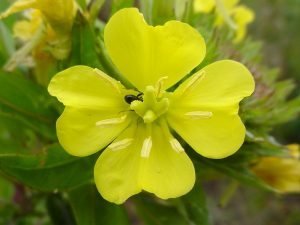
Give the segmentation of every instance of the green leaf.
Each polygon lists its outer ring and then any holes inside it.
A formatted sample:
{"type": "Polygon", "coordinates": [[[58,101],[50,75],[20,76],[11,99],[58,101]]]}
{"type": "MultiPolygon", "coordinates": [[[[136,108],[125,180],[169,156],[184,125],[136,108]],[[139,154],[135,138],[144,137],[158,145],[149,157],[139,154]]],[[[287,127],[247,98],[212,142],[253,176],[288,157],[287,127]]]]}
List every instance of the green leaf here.
{"type": "Polygon", "coordinates": [[[15,49],[14,45],[14,41],[12,35],[9,31],[5,24],[2,22],[4,21],[0,21],[0,66],[2,67],[7,59],[12,55],[15,49]]]}
{"type": "Polygon", "coordinates": [[[84,10],[85,10],[87,6],[87,4],[86,0],[76,0],[76,1],[83,11],[84,10]]]}
{"type": "Polygon", "coordinates": [[[202,186],[198,183],[196,183],[192,191],[191,191],[186,195],[181,198],[181,202],[183,203],[183,206],[181,211],[184,216],[189,223],[187,224],[208,225],[210,224],[209,219],[208,208],[207,210],[206,203],[205,194],[203,191],[202,186]]]}
{"type": "Polygon", "coordinates": [[[99,60],[97,49],[96,38],[95,33],[91,25],[86,19],[84,16],[79,13],[78,12],[74,25],[72,35],[72,50],[70,58],[70,63],[69,61],[68,66],[77,65],[85,65],[96,68],[101,69],[102,67],[99,60]]]}
{"type": "Polygon", "coordinates": [[[108,202],[103,199],[98,192],[94,184],[87,184],[71,190],[69,194],[70,203],[73,209],[74,214],[78,225],[129,225],[129,220],[127,215],[123,206],[116,205],[108,202]]]}
{"type": "MultiPolygon", "coordinates": [[[[203,157],[201,161],[206,165],[213,168],[221,173],[226,175],[235,179],[241,183],[246,185],[249,186],[261,188],[265,190],[272,191],[273,189],[269,186],[266,184],[251,172],[247,166],[240,163],[239,162],[239,158],[235,156],[236,157],[228,157],[228,159],[218,160],[213,160],[204,158],[203,157]]],[[[197,163],[194,165],[198,165],[197,163]]],[[[245,163],[245,161],[242,162],[245,163]]]]}
{"type": "Polygon", "coordinates": [[[138,216],[143,220],[146,225],[163,225],[167,224],[178,225],[209,225],[209,218],[208,211],[206,205],[205,195],[201,186],[200,183],[196,183],[193,189],[189,193],[182,197],[174,199],[166,200],[161,200],[151,197],[153,196],[140,194],[140,195],[133,198],[138,216]]]}
{"type": "Polygon", "coordinates": [[[61,190],[70,189],[89,182],[93,179],[93,168],[97,156],[95,155],[83,158],[74,157],[69,155],[57,144],[55,144],[41,152],[37,153],[31,152],[31,154],[4,154],[0,153],[0,168],[4,173],[25,184],[34,188],[46,191],[61,190]]]}
{"type": "Polygon", "coordinates": [[[156,199],[151,196],[148,196],[140,194],[140,195],[134,198],[134,202],[136,207],[137,215],[141,218],[145,225],[170,225],[168,224],[177,225],[189,225],[188,221],[186,219],[178,210],[178,202],[173,203],[175,202],[169,201],[165,201],[156,199]]]}
{"type": "Polygon", "coordinates": [[[70,206],[66,200],[59,194],[50,194],[47,198],[46,205],[49,217],[50,217],[53,225],[74,225],[75,223],[70,206]]]}
{"type": "Polygon", "coordinates": [[[55,140],[55,122],[57,115],[52,107],[51,102],[52,100],[46,90],[28,80],[23,77],[12,74],[5,73],[0,71],[0,117],[4,120],[14,120],[26,127],[34,130],[39,134],[51,140],[55,140]]]}
{"type": "Polygon", "coordinates": [[[27,116],[32,117],[38,120],[43,121],[50,121],[51,117],[53,118],[52,112],[49,108],[48,102],[49,104],[50,97],[46,90],[41,87],[22,77],[16,76],[12,74],[5,73],[0,71],[0,103],[5,105],[27,116]]]}

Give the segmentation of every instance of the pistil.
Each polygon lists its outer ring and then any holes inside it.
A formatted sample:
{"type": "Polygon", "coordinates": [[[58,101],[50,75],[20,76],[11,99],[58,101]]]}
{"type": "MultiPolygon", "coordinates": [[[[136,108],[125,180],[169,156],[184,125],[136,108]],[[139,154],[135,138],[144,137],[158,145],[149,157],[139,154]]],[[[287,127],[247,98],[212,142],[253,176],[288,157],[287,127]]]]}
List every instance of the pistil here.
{"type": "Polygon", "coordinates": [[[130,108],[136,112],[143,119],[145,123],[151,123],[157,119],[159,117],[166,112],[169,106],[169,102],[168,98],[165,97],[157,98],[157,89],[156,89],[152,86],[147,86],[143,96],[143,101],[138,101],[136,100],[131,103],[130,108]]]}

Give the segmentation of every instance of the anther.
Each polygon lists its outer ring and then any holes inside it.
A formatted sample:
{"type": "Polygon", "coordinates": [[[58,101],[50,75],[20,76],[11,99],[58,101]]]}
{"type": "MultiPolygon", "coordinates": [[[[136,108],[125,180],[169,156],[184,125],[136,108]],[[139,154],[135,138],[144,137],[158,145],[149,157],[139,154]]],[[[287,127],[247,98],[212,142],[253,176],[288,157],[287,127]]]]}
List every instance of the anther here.
{"type": "Polygon", "coordinates": [[[144,140],[142,147],[141,153],[141,157],[146,158],[148,158],[149,157],[152,146],[152,139],[150,135],[149,137],[144,140]]]}
{"type": "Polygon", "coordinates": [[[213,115],[213,113],[208,111],[191,111],[193,112],[188,112],[183,115],[190,117],[192,119],[207,119],[212,117],[213,115]]]}
{"type": "Polygon", "coordinates": [[[182,91],[182,93],[186,93],[184,92],[188,91],[188,89],[191,90],[194,85],[203,79],[205,75],[205,71],[201,71],[201,72],[196,73],[190,80],[187,84],[182,91]]]}
{"type": "Polygon", "coordinates": [[[173,138],[172,137],[169,141],[169,144],[170,142],[172,148],[177,152],[180,153],[180,152],[184,152],[184,149],[181,145],[177,139],[173,138]]]}
{"type": "Polygon", "coordinates": [[[163,93],[163,89],[164,81],[168,79],[168,76],[163,76],[165,77],[161,77],[156,84],[157,92],[157,93],[156,97],[159,98],[160,98],[163,93]]]}
{"type": "Polygon", "coordinates": [[[127,117],[126,113],[125,115],[124,115],[120,117],[107,119],[99,121],[96,122],[96,126],[111,125],[115,124],[119,124],[123,122],[124,122],[127,117]]]}
{"type": "Polygon", "coordinates": [[[117,142],[115,142],[109,145],[108,148],[112,150],[112,151],[116,151],[119,150],[124,149],[131,145],[133,141],[133,138],[128,138],[121,140],[117,142]]]}

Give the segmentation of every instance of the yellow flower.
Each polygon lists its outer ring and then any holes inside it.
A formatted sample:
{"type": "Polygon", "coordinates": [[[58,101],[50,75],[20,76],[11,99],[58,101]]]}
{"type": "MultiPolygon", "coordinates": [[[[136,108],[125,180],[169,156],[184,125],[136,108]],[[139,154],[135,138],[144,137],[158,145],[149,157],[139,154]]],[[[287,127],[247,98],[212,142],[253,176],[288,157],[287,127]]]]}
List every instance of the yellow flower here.
{"type": "MultiPolygon", "coordinates": [[[[46,49],[57,59],[61,60],[66,58],[69,54],[71,47],[71,43],[70,34],[77,8],[74,0],[19,0],[13,3],[4,13],[0,14],[0,19],[4,18],[14,13],[28,9],[34,9],[30,14],[28,19],[17,22],[14,28],[15,36],[27,41],[36,42],[31,44],[31,46],[36,47],[43,51],[46,49]],[[44,23],[46,21],[44,32],[38,32],[43,29],[44,23]],[[40,46],[48,44],[42,48],[40,46]]],[[[46,53],[39,52],[44,55],[46,53]]]]}
{"type": "Polygon", "coordinates": [[[214,8],[216,8],[217,15],[216,22],[215,21],[216,26],[222,26],[226,22],[233,28],[236,30],[236,36],[233,42],[239,42],[245,38],[247,30],[247,26],[254,20],[255,15],[251,9],[243,5],[238,5],[239,0],[194,0],[194,9],[196,12],[207,13],[211,13],[214,8]]]}
{"type": "Polygon", "coordinates": [[[262,157],[259,161],[252,169],[254,173],[269,185],[275,189],[278,193],[285,193],[300,192],[300,172],[299,149],[299,145],[290,145],[286,147],[288,147],[290,151],[290,158],[270,157],[262,157]]]}
{"type": "Polygon", "coordinates": [[[245,128],[238,115],[239,103],[243,98],[250,95],[254,89],[254,80],[249,71],[240,63],[229,60],[218,61],[205,67],[181,83],[174,92],[166,91],[178,82],[203,60],[206,50],[205,42],[200,34],[187,24],[177,21],[170,21],[163,25],[154,27],[147,25],[142,15],[134,8],[126,8],[113,15],[105,28],[104,35],[105,45],[113,62],[118,69],[138,91],[126,89],[121,83],[98,70],[85,66],[76,66],[65,70],[54,76],[48,87],[50,94],[57,97],[66,107],[63,113],[57,122],[57,134],[60,142],[67,152],[76,156],[86,156],[105,148],[95,166],[94,174],[97,187],[102,196],[109,201],[120,204],[131,196],[144,190],[164,199],[178,197],[188,192],[194,186],[195,176],[193,165],[180,143],[171,133],[176,132],[196,151],[203,156],[216,159],[226,157],[236,152],[244,142],[245,128]]]}
{"type": "Polygon", "coordinates": [[[46,19],[46,20],[51,26],[59,35],[63,35],[68,34],[71,30],[73,23],[76,10],[76,3],[72,0],[17,0],[3,13],[0,15],[0,19],[8,16],[14,13],[25,10],[30,8],[40,10],[43,15],[46,19]]]}

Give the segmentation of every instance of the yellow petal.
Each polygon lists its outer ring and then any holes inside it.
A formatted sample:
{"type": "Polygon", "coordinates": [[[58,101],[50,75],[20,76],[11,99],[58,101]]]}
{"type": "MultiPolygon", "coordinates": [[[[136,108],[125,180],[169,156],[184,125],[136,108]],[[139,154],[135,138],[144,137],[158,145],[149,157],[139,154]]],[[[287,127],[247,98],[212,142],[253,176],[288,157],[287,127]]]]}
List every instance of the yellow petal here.
{"type": "Polygon", "coordinates": [[[215,0],[194,0],[194,8],[195,12],[198,12],[209,13],[214,9],[215,5],[215,0]]]}
{"type": "Polygon", "coordinates": [[[37,0],[37,3],[35,8],[41,10],[43,14],[46,18],[47,20],[55,31],[61,34],[65,34],[70,32],[72,27],[75,14],[77,9],[74,0],[37,0]]]}
{"type": "Polygon", "coordinates": [[[0,15],[0,19],[8,16],[14,13],[27,9],[32,8],[40,10],[46,18],[51,25],[54,30],[61,34],[65,34],[70,32],[72,27],[75,14],[76,10],[76,5],[73,0],[18,0],[9,7],[5,12],[0,15]]]}
{"type": "Polygon", "coordinates": [[[246,24],[250,23],[254,20],[255,16],[254,12],[249,8],[245,6],[237,6],[239,7],[235,7],[232,14],[233,14],[234,20],[235,20],[237,24],[246,24]]]}
{"type": "Polygon", "coordinates": [[[222,1],[226,9],[229,10],[231,9],[239,3],[239,0],[219,0],[222,1]]]}
{"type": "Polygon", "coordinates": [[[60,143],[67,152],[72,155],[79,156],[86,156],[94,153],[100,150],[106,146],[112,141],[129,125],[131,118],[127,114],[123,114],[116,110],[110,109],[112,110],[95,110],[79,109],[70,107],[66,107],[63,113],[59,118],[56,125],[57,131],[57,135],[60,143]]]}
{"type": "Polygon", "coordinates": [[[289,154],[294,158],[296,159],[300,159],[300,145],[298,144],[288,144],[290,145],[286,145],[287,149],[289,150],[289,154]]]}
{"type": "Polygon", "coordinates": [[[26,9],[33,8],[36,6],[38,0],[18,0],[14,2],[6,11],[1,14],[0,15],[0,19],[8,16],[17,12],[18,12],[22,11],[26,9]]]}
{"type": "Polygon", "coordinates": [[[237,8],[236,6],[232,12],[233,18],[237,26],[236,33],[235,42],[239,42],[245,38],[247,30],[247,25],[253,21],[255,16],[252,10],[244,6],[238,6],[237,8]]]}
{"type": "Polygon", "coordinates": [[[253,92],[254,88],[254,81],[252,76],[248,70],[241,64],[230,60],[224,60],[208,65],[181,84],[175,91],[171,99],[169,111],[167,117],[171,127],[189,143],[197,152],[206,157],[213,158],[224,158],[236,152],[243,143],[245,135],[245,128],[237,114],[239,101],[253,92]]]}
{"type": "Polygon", "coordinates": [[[112,16],[105,29],[104,34],[105,44],[112,60],[121,73],[141,91],[148,85],[155,85],[160,78],[164,77],[168,77],[164,83],[164,88],[168,88],[177,82],[201,62],[205,55],[206,48],[202,36],[193,28],[187,24],[177,21],[169,21],[163,26],[158,26],[154,27],[147,25],[142,15],[134,8],[127,8],[119,11],[112,16]]]}
{"type": "Polygon", "coordinates": [[[133,123],[130,127],[125,130],[113,143],[114,147],[107,147],[101,155],[97,161],[94,170],[94,175],[96,186],[103,198],[111,202],[115,203],[120,204],[127,200],[131,196],[138,193],[142,190],[140,185],[138,181],[139,175],[139,169],[140,157],[139,150],[141,142],[141,138],[143,138],[143,134],[137,131],[136,123],[133,123]],[[128,146],[132,140],[134,137],[135,142],[128,146]],[[119,145],[119,149],[117,148],[119,145]]]}
{"type": "Polygon", "coordinates": [[[175,90],[171,107],[180,108],[190,108],[191,111],[203,111],[203,107],[206,110],[217,108],[219,111],[225,109],[230,113],[236,114],[238,109],[238,104],[243,98],[252,94],[254,90],[255,85],[253,77],[247,68],[240,63],[229,60],[222,60],[208,65],[185,81],[175,90]],[[228,111],[231,107],[232,108],[231,112],[228,111]]]}
{"type": "Polygon", "coordinates": [[[118,111],[122,111],[129,107],[123,99],[125,95],[121,92],[124,88],[121,84],[112,78],[108,76],[99,70],[95,69],[85,66],[75,66],[58,73],[58,74],[53,77],[48,87],[48,90],[51,95],[57,97],[64,105],[79,108],[87,108],[91,109],[100,110],[104,108],[114,108],[118,111]]]}
{"type": "Polygon", "coordinates": [[[292,158],[287,158],[267,157],[263,157],[252,169],[254,173],[269,185],[274,188],[277,192],[281,193],[300,192],[300,164],[299,160],[292,158]]]}
{"type": "Polygon", "coordinates": [[[143,190],[153,193],[157,196],[164,199],[176,197],[180,196],[186,193],[193,187],[195,179],[194,169],[191,161],[183,151],[179,152],[173,149],[167,137],[162,133],[162,129],[157,125],[153,125],[152,131],[150,137],[145,126],[141,121],[138,125],[134,124],[123,133],[102,153],[95,166],[95,181],[98,189],[102,196],[107,200],[118,204],[122,203],[131,196],[138,193],[143,190]]]}
{"type": "MultiPolygon", "coordinates": [[[[171,137],[164,136],[160,127],[154,125],[152,134],[153,142],[153,148],[150,153],[150,157],[148,159],[144,159],[143,166],[143,174],[140,181],[143,186],[143,189],[154,194],[163,199],[173,198],[181,196],[185,194],[191,190],[194,184],[195,180],[195,174],[193,165],[191,161],[186,154],[175,146],[170,143],[176,139],[170,139],[171,137]]],[[[175,145],[179,144],[180,143],[176,143],[175,145]]]]}
{"type": "Polygon", "coordinates": [[[42,15],[39,10],[32,10],[29,12],[28,19],[26,20],[22,20],[18,21],[14,24],[13,29],[14,36],[19,38],[24,41],[26,41],[33,37],[41,25],[42,23],[42,15]]]}
{"type": "Polygon", "coordinates": [[[240,148],[244,141],[245,135],[245,128],[243,124],[238,115],[230,115],[221,111],[212,111],[212,116],[208,118],[203,117],[202,119],[200,115],[198,119],[196,115],[188,115],[188,108],[187,111],[177,112],[173,114],[169,113],[168,116],[168,121],[170,125],[192,148],[196,151],[203,156],[216,159],[223,158],[227,157],[233,154],[240,148]]]}
{"type": "Polygon", "coordinates": [[[13,32],[15,37],[19,38],[23,41],[26,41],[30,39],[36,31],[36,27],[32,26],[32,23],[29,21],[25,20],[21,20],[21,21],[16,22],[13,27],[13,32]]]}

